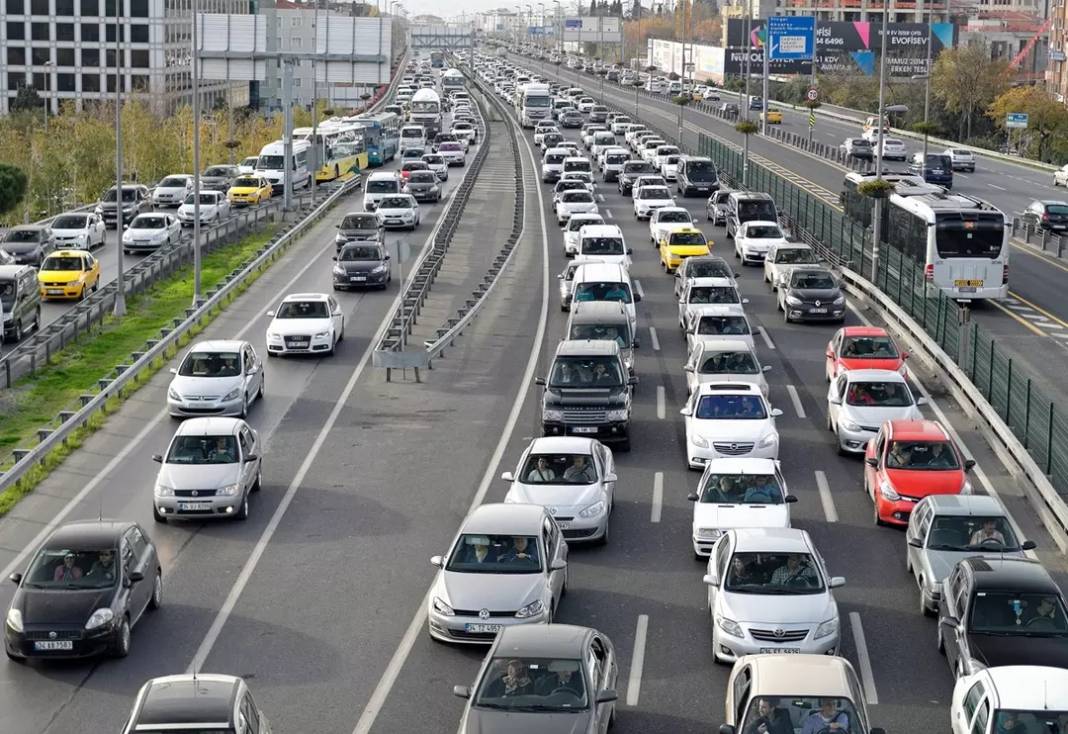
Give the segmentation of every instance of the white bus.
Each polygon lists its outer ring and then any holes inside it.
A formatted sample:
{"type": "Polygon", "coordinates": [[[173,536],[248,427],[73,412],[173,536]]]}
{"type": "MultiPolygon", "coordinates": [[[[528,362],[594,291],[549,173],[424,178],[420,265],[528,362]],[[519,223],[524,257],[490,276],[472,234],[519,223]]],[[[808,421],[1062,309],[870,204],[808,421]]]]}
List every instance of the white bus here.
{"type": "MultiPolygon", "coordinates": [[[[262,175],[271,183],[274,193],[278,193],[284,190],[284,162],[285,158],[284,141],[278,140],[264,146],[260,151],[256,167],[256,171],[262,175]]],[[[309,185],[311,174],[308,161],[310,149],[310,144],[305,140],[293,139],[292,144],[292,159],[290,167],[291,184],[293,191],[309,185]]]]}
{"type": "Polygon", "coordinates": [[[1003,213],[988,203],[970,196],[945,192],[916,196],[890,195],[886,238],[888,244],[899,249],[923,266],[926,281],[942,290],[947,296],[962,301],[1006,297],[1008,293],[1008,269],[1010,228],[1003,213]]]}

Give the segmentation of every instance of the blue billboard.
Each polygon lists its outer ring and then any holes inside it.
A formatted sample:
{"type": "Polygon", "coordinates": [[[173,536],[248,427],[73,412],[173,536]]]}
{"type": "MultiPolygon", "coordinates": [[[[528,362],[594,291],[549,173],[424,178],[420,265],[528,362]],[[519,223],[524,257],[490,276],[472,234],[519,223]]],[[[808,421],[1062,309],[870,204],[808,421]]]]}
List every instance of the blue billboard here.
{"type": "Polygon", "coordinates": [[[815,18],[803,16],[774,16],[767,19],[768,33],[769,61],[783,61],[812,60],[815,44],[815,18]]]}

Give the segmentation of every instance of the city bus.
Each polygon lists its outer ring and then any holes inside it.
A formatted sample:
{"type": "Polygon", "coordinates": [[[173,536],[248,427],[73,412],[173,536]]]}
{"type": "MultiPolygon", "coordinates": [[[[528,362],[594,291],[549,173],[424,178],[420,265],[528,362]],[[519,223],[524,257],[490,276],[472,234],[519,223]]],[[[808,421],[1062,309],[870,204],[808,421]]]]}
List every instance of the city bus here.
{"type": "MultiPolygon", "coordinates": [[[[316,182],[332,181],[353,171],[358,172],[368,167],[368,155],[363,143],[362,132],[358,126],[340,121],[329,121],[319,125],[314,132],[315,142],[313,142],[313,128],[297,128],[293,131],[294,139],[306,140],[310,146],[318,146],[317,160],[321,163],[315,174],[316,182]]],[[[312,163],[312,154],[309,150],[309,163],[312,163]]]]}
{"type": "Polygon", "coordinates": [[[370,166],[380,166],[394,158],[398,152],[399,142],[399,131],[403,121],[395,112],[383,112],[345,119],[359,127],[362,134],[363,143],[368,155],[368,162],[370,166]]]}
{"type": "Polygon", "coordinates": [[[923,267],[925,280],[950,297],[960,301],[1007,297],[1008,291],[1008,268],[1011,228],[1002,212],[987,202],[970,196],[944,192],[912,196],[890,195],[888,202],[887,241],[890,246],[899,249],[923,267]]]}
{"type": "MultiPolygon", "coordinates": [[[[860,185],[866,182],[873,181],[877,178],[874,173],[851,172],[845,176],[839,196],[839,201],[846,215],[867,227],[871,227],[874,199],[863,195],[859,192],[860,185]]],[[[926,183],[922,177],[908,173],[883,172],[882,179],[895,185],[895,192],[903,196],[940,192],[944,190],[941,186],[926,183]]],[[[883,226],[886,222],[886,208],[883,209],[883,226]]],[[[882,238],[885,242],[885,226],[882,227],[882,238]]]]}

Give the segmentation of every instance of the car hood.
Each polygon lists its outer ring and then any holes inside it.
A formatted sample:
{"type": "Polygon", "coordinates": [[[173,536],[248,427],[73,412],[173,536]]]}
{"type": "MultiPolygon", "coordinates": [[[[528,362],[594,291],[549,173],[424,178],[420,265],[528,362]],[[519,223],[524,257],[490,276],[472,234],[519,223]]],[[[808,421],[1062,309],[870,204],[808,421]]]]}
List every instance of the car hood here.
{"type": "Polygon", "coordinates": [[[0,248],[12,255],[24,254],[32,252],[40,248],[42,243],[34,241],[26,242],[6,242],[0,242],[0,248]]]}
{"type": "Polygon", "coordinates": [[[154,238],[166,235],[167,231],[166,228],[154,229],[139,229],[127,229],[123,234],[123,239],[137,239],[154,238]]]}
{"type": "Polygon", "coordinates": [[[358,260],[356,261],[340,261],[336,264],[347,273],[363,273],[372,271],[384,263],[384,261],[364,260],[358,260]]]}
{"type": "Polygon", "coordinates": [[[75,282],[83,276],[83,271],[39,271],[39,278],[40,282],[61,283],[75,282]]]}
{"type": "Polygon", "coordinates": [[[692,429],[694,433],[708,440],[736,442],[757,442],[766,434],[775,430],[771,420],[716,420],[692,419],[692,429]]]}
{"type": "Polygon", "coordinates": [[[1068,638],[1058,637],[1031,637],[1023,635],[1008,635],[1004,636],[969,633],[968,638],[970,649],[974,658],[988,667],[1011,665],[1030,665],[1047,666],[1063,668],[1068,667],[1068,638]]]}
{"type": "Polygon", "coordinates": [[[177,489],[208,489],[220,487],[238,482],[240,478],[240,471],[241,465],[237,463],[227,464],[179,464],[163,463],[157,478],[158,484],[177,489]]]}
{"type": "Polygon", "coordinates": [[[545,586],[545,575],[541,573],[519,574],[465,573],[441,571],[436,586],[439,597],[443,591],[450,606],[459,609],[476,610],[485,608],[496,611],[506,611],[517,610],[539,598],[545,586]]]}
{"type": "Polygon", "coordinates": [[[810,289],[792,288],[787,292],[792,296],[808,301],[818,300],[822,303],[831,303],[837,298],[842,295],[840,289],[810,289]]]}
{"type": "Polygon", "coordinates": [[[92,613],[99,608],[109,606],[115,588],[78,590],[48,590],[27,588],[23,586],[16,593],[11,606],[22,610],[24,625],[84,625],[92,613]]]}
{"type": "Polygon", "coordinates": [[[816,625],[837,616],[837,607],[829,593],[786,595],[742,594],[724,591],[719,596],[718,609],[723,615],[744,625],[753,624],[811,624],[816,625]]]}
{"type": "Polygon", "coordinates": [[[188,189],[184,186],[180,187],[163,187],[157,186],[154,190],[154,194],[158,195],[162,194],[171,196],[185,193],[188,189]]]}
{"type": "Polygon", "coordinates": [[[922,420],[922,415],[915,405],[900,407],[871,407],[842,404],[842,412],[847,418],[860,425],[878,429],[886,420],[922,420]]]}
{"type": "Polygon", "coordinates": [[[559,713],[543,712],[529,713],[472,709],[467,712],[461,730],[462,734],[498,734],[505,732],[512,734],[583,734],[589,730],[591,712],[559,713]]]}
{"type": "Polygon", "coordinates": [[[301,319],[302,318],[282,319],[272,319],[268,331],[282,336],[312,334],[329,330],[332,323],[329,318],[301,319]]]}
{"type": "Polygon", "coordinates": [[[414,215],[414,209],[405,207],[406,208],[390,208],[380,207],[377,211],[382,217],[397,217],[405,215],[414,215]]]}
{"type": "Polygon", "coordinates": [[[414,190],[429,190],[435,188],[439,185],[437,183],[421,182],[417,181],[415,182],[409,181],[407,185],[409,189],[414,190]]]}
{"type": "Polygon", "coordinates": [[[914,497],[922,497],[939,494],[958,494],[965,479],[962,470],[907,470],[886,468],[886,475],[896,490],[901,494],[914,497]]]}
{"type": "MultiPolygon", "coordinates": [[[[178,208],[178,214],[183,214],[191,216],[194,214],[194,209],[195,205],[184,203],[178,208]]],[[[222,205],[218,203],[210,204],[200,203],[200,213],[213,211],[219,208],[222,205]]]]}
{"type": "Polygon", "coordinates": [[[739,237],[739,243],[752,247],[765,247],[769,248],[774,245],[783,245],[787,244],[787,240],[784,238],[757,238],[739,237]]]}
{"type": "Polygon", "coordinates": [[[725,529],[736,528],[785,528],[791,526],[787,504],[771,505],[729,504],[706,503],[694,502],[693,527],[725,529]]]}
{"type": "Polygon", "coordinates": [[[183,397],[192,396],[224,396],[235,389],[242,387],[244,379],[239,375],[227,377],[204,377],[176,375],[170,383],[170,387],[183,397]]]}
{"type": "Polygon", "coordinates": [[[259,187],[251,186],[231,186],[228,191],[233,194],[249,194],[254,193],[260,190],[259,187]]]}
{"type": "Polygon", "coordinates": [[[599,484],[581,485],[531,485],[515,482],[508,491],[505,501],[540,505],[549,508],[552,515],[569,516],[602,499],[602,493],[599,484]]]}
{"type": "Polygon", "coordinates": [[[850,358],[839,358],[839,363],[844,370],[880,369],[899,371],[903,364],[903,360],[898,357],[888,359],[850,358]]]}
{"type": "MultiPolygon", "coordinates": [[[[53,237],[75,237],[81,235],[86,235],[89,233],[89,229],[85,227],[81,228],[75,229],[53,229],[52,232],[53,237]]],[[[7,243],[2,243],[3,248],[8,250],[7,243]]]]}
{"type": "Polygon", "coordinates": [[[668,245],[668,249],[671,254],[683,256],[697,256],[709,254],[709,249],[707,245],[668,245]]]}

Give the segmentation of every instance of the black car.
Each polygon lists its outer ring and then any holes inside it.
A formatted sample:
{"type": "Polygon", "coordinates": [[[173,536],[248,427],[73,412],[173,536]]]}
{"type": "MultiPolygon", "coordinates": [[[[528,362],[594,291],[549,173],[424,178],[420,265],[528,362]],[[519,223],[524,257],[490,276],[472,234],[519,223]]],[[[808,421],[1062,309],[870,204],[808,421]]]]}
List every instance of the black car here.
{"type": "Polygon", "coordinates": [[[608,113],[608,108],[602,105],[599,105],[592,108],[589,114],[589,121],[596,123],[603,123],[607,121],[608,113]]]}
{"type": "Polygon", "coordinates": [[[818,267],[797,268],[792,272],[789,279],[779,290],[778,307],[784,312],[784,318],[787,323],[795,321],[845,321],[845,297],[836,279],[829,269],[818,267]]]}
{"type": "Polygon", "coordinates": [[[128,721],[122,729],[123,734],[134,734],[138,732],[244,732],[248,734],[272,734],[271,722],[255,702],[244,680],[238,677],[215,674],[192,673],[151,679],[143,685],[138,694],[128,721]]]}
{"type": "Polygon", "coordinates": [[[438,202],[441,198],[441,186],[435,173],[429,170],[413,170],[409,175],[404,191],[411,194],[418,201],[438,202]]]}
{"type": "Polygon", "coordinates": [[[630,195],[634,183],[637,178],[644,175],[659,175],[660,171],[651,163],[644,161],[634,161],[626,162],[618,178],[618,189],[621,194],[630,195]]]}
{"type": "Polygon", "coordinates": [[[235,165],[217,165],[210,166],[204,170],[201,176],[201,188],[204,190],[211,190],[227,192],[237,178],[241,175],[239,167],[235,165]]]}
{"type": "Polygon", "coordinates": [[[961,560],[943,582],[939,608],[937,641],[939,652],[944,654],[951,669],[958,677],[971,674],[982,668],[1011,665],[1034,665],[1068,668],[1068,617],[1063,596],[1053,579],[1038,561],[1025,558],[1006,558],[994,556],[977,556],[961,560]]]}
{"type": "Polygon", "coordinates": [[[1068,202],[1053,200],[1037,200],[1028,205],[1021,217],[1024,223],[1036,229],[1043,229],[1051,232],[1062,233],[1068,230],[1068,202]]]}
{"type": "Polygon", "coordinates": [[[8,657],[19,662],[29,657],[56,658],[79,658],[107,653],[115,657],[124,657],[129,653],[131,630],[146,610],[159,608],[162,602],[163,587],[161,565],[156,549],[142,528],[134,522],[101,520],[70,523],[55,530],[36,553],[25,574],[15,573],[10,578],[18,586],[8,611],[5,626],[5,646],[8,657]]]}
{"type": "Polygon", "coordinates": [[[749,104],[749,110],[754,111],[761,111],[763,108],[763,102],[762,98],[753,96],[754,97],[750,97],[749,104]]]}
{"type": "Polygon", "coordinates": [[[949,155],[929,153],[924,157],[923,153],[917,153],[912,158],[909,165],[909,171],[914,174],[922,176],[925,182],[952,188],[953,180],[953,173],[952,162],[949,155]]]}
{"type": "Polygon", "coordinates": [[[559,132],[547,132],[542,137],[542,149],[547,150],[557,146],[564,141],[564,137],[559,132]]]}
{"type": "Polygon", "coordinates": [[[337,227],[338,232],[335,238],[336,247],[338,251],[346,244],[355,241],[369,241],[377,243],[382,241],[382,227],[376,215],[371,212],[352,212],[344,216],[341,222],[337,227]]]}
{"type": "Polygon", "coordinates": [[[558,120],[561,126],[565,128],[580,128],[586,121],[583,115],[576,108],[568,108],[560,114],[558,120]]]}
{"type": "Polygon", "coordinates": [[[435,152],[439,145],[444,142],[460,142],[458,137],[454,133],[446,132],[438,132],[435,136],[432,142],[432,147],[435,152]]]}
{"type": "Polygon", "coordinates": [[[740,112],[738,104],[731,102],[723,102],[718,107],[719,112],[724,116],[732,116],[736,117],[740,112]]]}
{"type": "Polygon", "coordinates": [[[391,258],[383,245],[373,242],[355,242],[344,245],[335,258],[335,265],[333,269],[333,290],[346,290],[356,288],[373,287],[386,288],[391,281],[391,258]]]}
{"type": "Polygon", "coordinates": [[[0,248],[7,252],[14,260],[14,264],[21,264],[39,267],[44,258],[54,249],[49,228],[41,225],[19,225],[8,230],[0,241],[0,248]]]}

